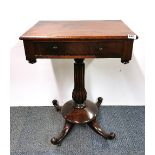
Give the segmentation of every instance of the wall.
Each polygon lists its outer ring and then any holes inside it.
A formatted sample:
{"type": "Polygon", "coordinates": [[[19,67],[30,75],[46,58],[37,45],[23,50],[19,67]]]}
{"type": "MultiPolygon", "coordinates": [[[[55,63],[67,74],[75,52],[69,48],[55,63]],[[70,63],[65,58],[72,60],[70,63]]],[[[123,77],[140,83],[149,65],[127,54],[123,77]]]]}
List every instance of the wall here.
{"type": "Polygon", "coordinates": [[[98,0],[92,1],[73,1],[69,0],[63,1],[58,0],[56,1],[37,1],[18,1],[18,11],[14,12],[16,18],[12,22],[13,31],[11,32],[14,37],[10,41],[13,47],[10,52],[11,58],[11,106],[42,106],[51,105],[51,101],[55,98],[59,100],[60,104],[64,104],[66,101],[71,99],[71,94],[73,87],[73,60],[38,60],[37,64],[30,65],[25,59],[24,51],[22,41],[18,41],[18,37],[39,20],[71,20],[94,19],[98,20],[111,19],[122,19],[140,38],[134,42],[133,54],[134,53],[132,61],[128,65],[123,65],[120,61],[120,59],[86,59],[86,87],[89,99],[93,100],[95,102],[98,96],[102,96],[104,99],[103,105],[144,105],[144,81],[145,71],[144,56],[146,48],[145,43],[145,36],[147,32],[145,18],[146,14],[144,10],[144,5],[141,5],[133,0],[127,1],[120,0],[116,1],[111,0],[107,1],[98,0]]]}

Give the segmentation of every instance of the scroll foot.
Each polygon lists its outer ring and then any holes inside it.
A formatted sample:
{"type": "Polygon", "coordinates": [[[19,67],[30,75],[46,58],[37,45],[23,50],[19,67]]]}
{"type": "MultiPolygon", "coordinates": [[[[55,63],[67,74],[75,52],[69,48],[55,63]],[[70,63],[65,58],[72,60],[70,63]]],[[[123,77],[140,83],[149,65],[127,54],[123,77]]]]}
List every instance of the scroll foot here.
{"type": "Polygon", "coordinates": [[[102,97],[98,97],[98,100],[96,104],[98,108],[99,108],[103,100],[103,98],[102,97]]]}
{"type": "Polygon", "coordinates": [[[93,121],[88,123],[89,127],[98,134],[105,138],[105,139],[109,139],[110,140],[115,138],[115,133],[111,132],[112,133],[108,133],[102,129],[101,128],[99,124],[97,123],[96,119],[94,120],[93,121]]]}
{"type": "Polygon", "coordinates": [[[61,111],[61,106],[59,105],[57,100],[53,100],[52,102],[57,112],[58,110],[58,112],[61,111]]]}
{"type": "Polygon", "coordinates": [[[71,130],[74,125],[74,124],[67,121],[66,121],[63,129],[59,136],[56,138],[54,136],[51,140],[51,143],[54,145],[60,145],[60,144],[62,141],[71,130]]]}

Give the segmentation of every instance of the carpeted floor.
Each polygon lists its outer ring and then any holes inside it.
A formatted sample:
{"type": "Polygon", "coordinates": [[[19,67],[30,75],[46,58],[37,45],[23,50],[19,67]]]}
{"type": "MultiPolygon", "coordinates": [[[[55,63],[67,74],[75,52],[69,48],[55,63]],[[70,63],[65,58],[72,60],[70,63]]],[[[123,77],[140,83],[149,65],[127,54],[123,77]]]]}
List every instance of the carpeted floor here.
{"type": "Polygon", "coordinates": [[[102,127],[108,131],[114,131],[117,137],[113,140],[106,140],[101,137],[94,132],[88,127],[84,127],[79,125],[76,125],[68,136],[64,140],[60,146],[55,146],[50,143],[50,139],[58,134],[61,130],[63,126],[64,121],[61,115],[55,111],[54,107],[11,107],[10,110],[10,123],[11,127],[10,132],[11,155],[144,155],[145,149],[145,106],[105,106],[100,108],[100,112],[98,116],[98,121],[102,127]]]}

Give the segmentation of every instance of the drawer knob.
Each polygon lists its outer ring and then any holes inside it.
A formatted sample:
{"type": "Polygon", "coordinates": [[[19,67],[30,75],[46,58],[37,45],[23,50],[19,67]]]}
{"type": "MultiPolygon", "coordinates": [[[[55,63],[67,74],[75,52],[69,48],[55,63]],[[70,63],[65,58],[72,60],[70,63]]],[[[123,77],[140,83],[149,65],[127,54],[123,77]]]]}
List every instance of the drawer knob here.
{"type": "Polygon", "coordinates": [[[51,47],[54,49],[58,49],[58,46],[55,45],[51,47]]]}
{"type": "Polygon", "coordinates": [[[99,51],[103,51],[103,47],[99,47],[99,51]]]}

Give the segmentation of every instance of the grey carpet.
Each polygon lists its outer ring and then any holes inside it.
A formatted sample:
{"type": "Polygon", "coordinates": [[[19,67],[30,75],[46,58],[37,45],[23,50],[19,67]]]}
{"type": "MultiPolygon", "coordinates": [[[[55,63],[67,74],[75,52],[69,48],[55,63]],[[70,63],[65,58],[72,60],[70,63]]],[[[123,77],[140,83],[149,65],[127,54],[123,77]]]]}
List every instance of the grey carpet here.
{"type": "Polygon", "coordinates": [[[98,121],[102,127],[103,127],[108,131],[114,131],[117,137],[113,140],[106,140],[92,131],[89,127],[85,127],[78,125],[76,125],[68,136],[64,140],[60,146],[51,145],[50,141],[51,137],[56,136],[58,132],[60,132],[63,126],[64,121],[61,115],[55,111],[54,107],[10,107],[10,147],[11,155],[144,155],[145,149],[145,106],[105,106],[101,108],[98,117],[98,121]]]}

